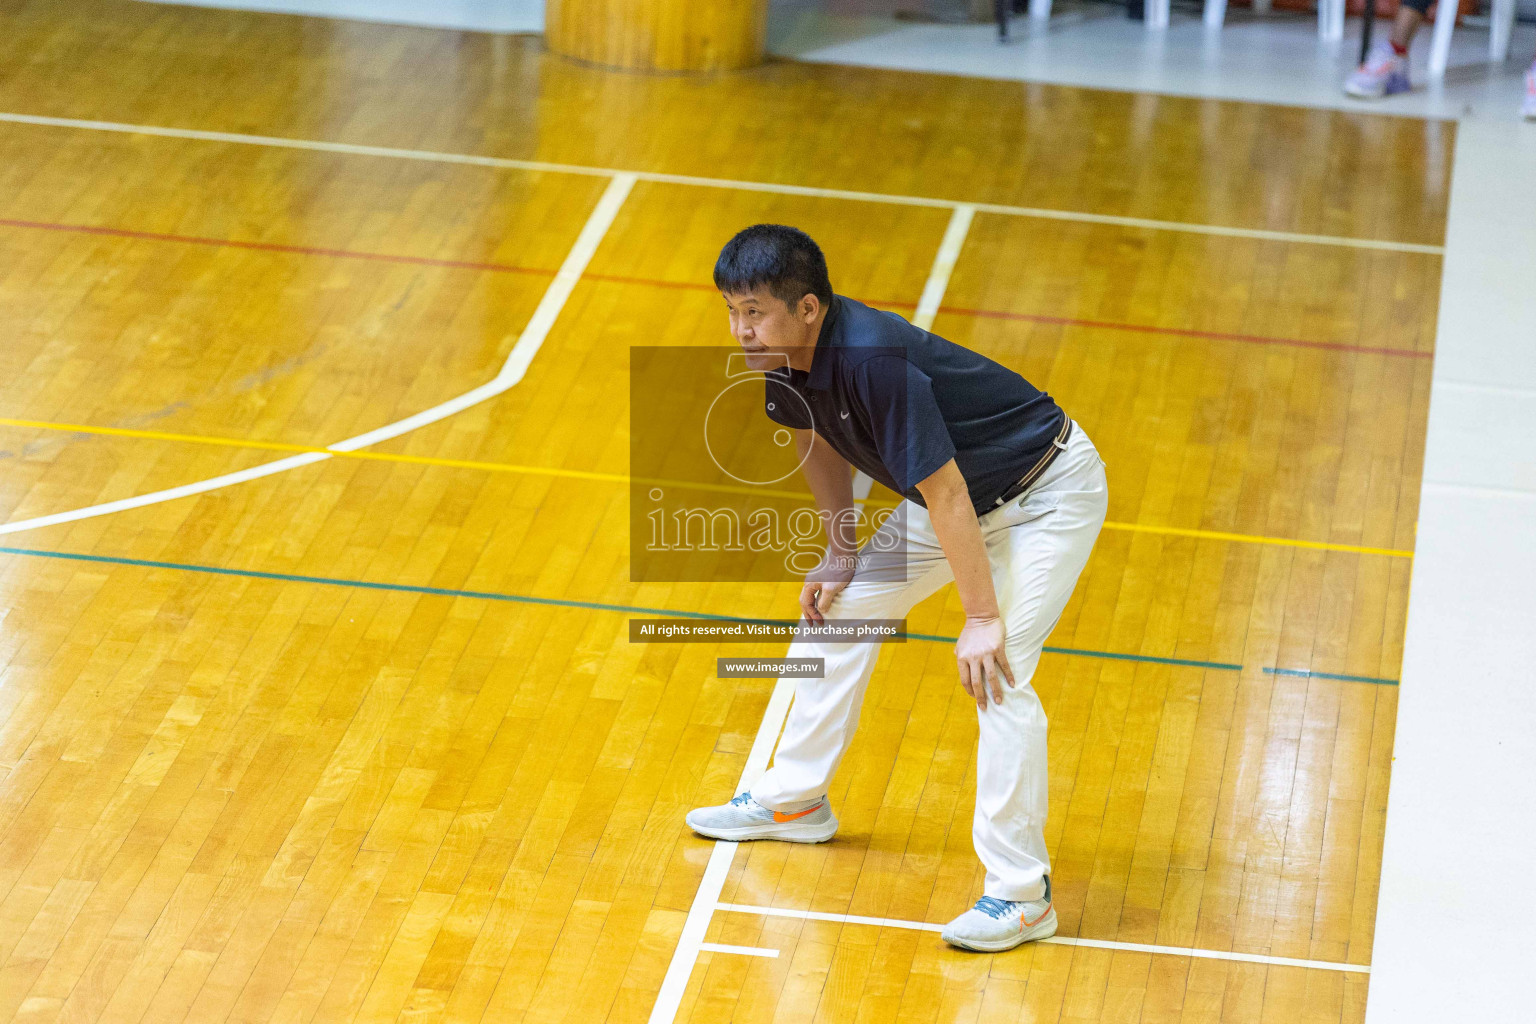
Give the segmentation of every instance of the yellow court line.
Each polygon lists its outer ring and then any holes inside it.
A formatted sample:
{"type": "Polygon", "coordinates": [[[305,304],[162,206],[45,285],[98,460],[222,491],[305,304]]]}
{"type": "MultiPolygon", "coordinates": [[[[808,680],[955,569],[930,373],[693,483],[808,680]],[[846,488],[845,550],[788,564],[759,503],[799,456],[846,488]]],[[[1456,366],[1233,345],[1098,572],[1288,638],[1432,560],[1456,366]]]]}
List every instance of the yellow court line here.
{"type": "MultiPolygon", "coordinates": [[[[147,430],[5,418],[0,418],[0,426],[6,426],[63,432],[298,453],[316,453],[342,458],[589,480],[629,484],[638,483],[771,497],[812,499],[809,493],[742,486],[706,484],[688,481],[631,477],[630,475],[427,456],[359,451],[342,451],[324,447],[147,430]]],[[[1104,529],[1319,550],[1413,558],[1413,551],[1185,528],[1105,521],[1104,529]]],[[[866,504],[889,505],[893,502],[870,500],[866,504]]]]}
{"type": "MultiPolygon", "coordinates": [[[[428,456],[348,450],[279,442],[237,439],[213,436],[31,420],[0,418],[0,426],[7,426],[92,435],[112,436],[283,452],[325,454],[333,457],[497,472],[548,476],[629,484],[635,483],[771,497],[809,499],[812,495],[802,492],[736,485],[712,484],[673,479],[636,477],[620,474],[428,456]]],[[[896,502],[871,501],[877,505],[896,505],[896,502]]]]}
{"type": "Polygon", "coordinates": [[[1412,558],[1414,554],[1411,550],[1395,549],[1301,540],[1196,529],[1105,521],[1104,529],[1134,532],[1140,532],[1239,542],[1388,556],[1393,557],[1412,558]]]}

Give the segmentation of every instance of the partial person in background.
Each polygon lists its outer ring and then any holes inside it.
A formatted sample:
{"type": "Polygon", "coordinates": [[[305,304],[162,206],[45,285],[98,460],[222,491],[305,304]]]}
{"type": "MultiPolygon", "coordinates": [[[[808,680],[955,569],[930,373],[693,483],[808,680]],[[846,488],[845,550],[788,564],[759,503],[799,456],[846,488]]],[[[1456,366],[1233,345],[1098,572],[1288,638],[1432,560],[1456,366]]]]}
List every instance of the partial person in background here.
{"type": "MultiPolygon", "coordinates": [[[[1425,19],[1430,0],[1401,0],[1390,36],[1376,41],[1364,63],[1346,79],[1344,90],[1348,95],[1360,98],[1377,98],[1409,91],[1411,86],[1408,74],[1408,51],[1415,34],[1425,19]]],[[[1528,120],[1536,120],[1536,60],[1525,75],[1525,92],[1521,113],[1528,120]]]]}

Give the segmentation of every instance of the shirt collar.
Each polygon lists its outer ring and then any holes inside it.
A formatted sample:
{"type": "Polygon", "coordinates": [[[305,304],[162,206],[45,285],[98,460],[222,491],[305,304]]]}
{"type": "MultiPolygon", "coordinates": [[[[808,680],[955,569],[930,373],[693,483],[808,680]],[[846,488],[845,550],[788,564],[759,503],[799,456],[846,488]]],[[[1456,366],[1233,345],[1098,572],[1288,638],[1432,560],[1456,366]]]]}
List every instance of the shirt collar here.
{"type": "Polygon", "coordinates": [[[820,330],[813,354],[812,364],[808,373],[807,386],[819,390],[830,390],[831,385],[833,364],[837,358],[828,350],[838,345],[838,332],[842,303],[841,297],[834,295],[820,330]]]}

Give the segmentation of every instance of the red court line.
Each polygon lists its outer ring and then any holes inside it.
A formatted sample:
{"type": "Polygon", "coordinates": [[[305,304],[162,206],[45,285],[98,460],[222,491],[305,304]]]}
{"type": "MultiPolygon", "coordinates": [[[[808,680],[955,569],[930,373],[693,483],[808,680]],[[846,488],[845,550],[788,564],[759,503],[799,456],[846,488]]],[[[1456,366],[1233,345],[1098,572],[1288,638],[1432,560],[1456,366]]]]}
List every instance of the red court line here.
{"type": "MultiPolygon", "coordinates": [[[[294,254],[365,260],[401,264],[552,277],[556,271],[494,262],[454,260],[353,250],[180,235],[96,226],[0,218],[0,226],[294,254]]],[[[1292,338],[1220,332],[959,307],[941,306],[939,312],[944,314],[1035,323],[1045,325],[1070,326],[1194,338],[1423,359],[1433,358],[1433,352],[1314,341],[1292,338]]],[[[710,284],[588,272],[582,276],[587,280],[652,287],[707,291],[714,291],[710,284]]],[[[914,310],[917,303],[899,300],[862,300],[879,307],[914,310]]]]}
{"type": "Polygon", "coordinates": [[[1190,329],[1100,321],[1084,319],[941,306],[939,312],[982,318],[1016,320],[1042,324],[1074,326],[1151,333],[1253,344],[1282,345],[1326,350],[1416,358],[1433,358],[1433,352],[1314,341],[1279,337],[1205,331],[1190,329]]]}
{"type": "Polygon", "coordinates": [[[587,272],[583,274],[583,279],[609,283],[630,284],[640,286],[715,292],[714,285],[696,282],[674,281],[628,276],[587,272]]]}
{"type": "Polygon", "coordinates": [[[114,237],[191,244],[303,255],[358,259],[403,264],[523,274],[552,277],[556,271],[490,262],[478,262],[295,245],[180,235],[95,226],[7,219],[0,219],[0,226],[56,231],[114,237]]]}

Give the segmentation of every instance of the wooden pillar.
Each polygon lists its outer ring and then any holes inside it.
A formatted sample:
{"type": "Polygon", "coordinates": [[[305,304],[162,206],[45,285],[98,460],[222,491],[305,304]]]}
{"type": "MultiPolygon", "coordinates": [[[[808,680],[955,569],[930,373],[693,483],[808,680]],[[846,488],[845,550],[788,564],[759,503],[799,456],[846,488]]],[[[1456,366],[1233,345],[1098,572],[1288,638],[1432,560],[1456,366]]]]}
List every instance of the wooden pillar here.
{"type": "Polygon", "coordinates": [[[713,71],[741,69],[759,64],[763,60],[767,0],[547,0],[545,16],[545,44],[554,53],[610,67],[657,71],[713,71]]]}

